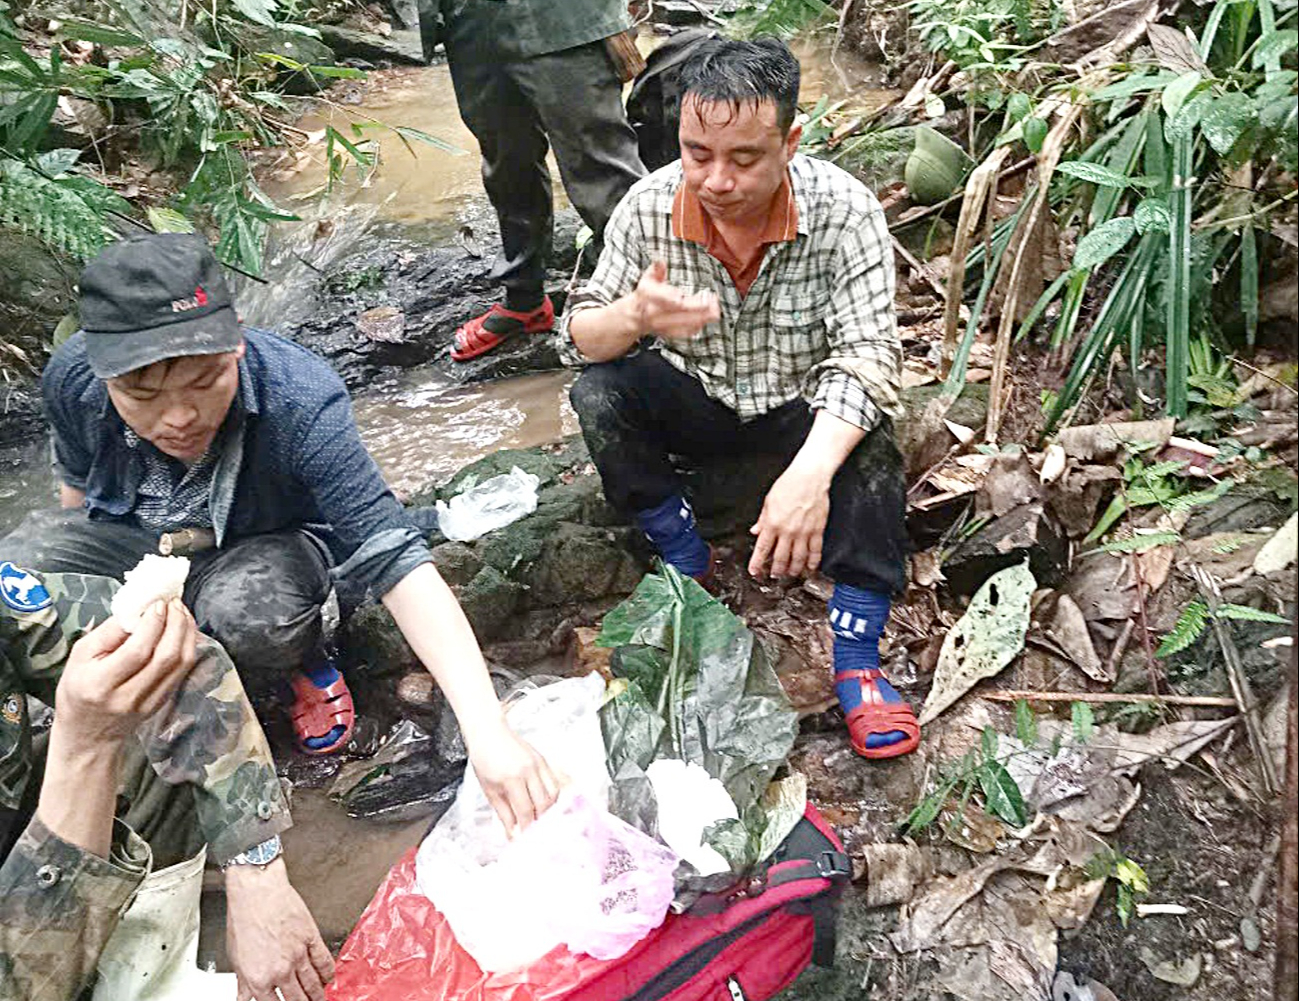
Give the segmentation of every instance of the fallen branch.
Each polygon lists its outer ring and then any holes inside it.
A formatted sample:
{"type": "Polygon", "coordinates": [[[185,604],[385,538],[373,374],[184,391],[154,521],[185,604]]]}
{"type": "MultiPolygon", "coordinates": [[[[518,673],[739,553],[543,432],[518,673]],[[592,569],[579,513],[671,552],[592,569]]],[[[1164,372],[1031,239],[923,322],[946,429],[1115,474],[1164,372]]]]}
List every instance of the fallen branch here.
{"type": "Polygon", "coordinates": [[[1040,692],[1028,690],[999,690],[979,694],[983,698],[999,702],[1032,701],[1057,703],[1070,702],[1082,702],[1092,704],[1134,703],[1223,708],[1238,708],[1237,699],[1230,697],[1165,695],[1153,695],[1133,693],[1040,692]]]}
{"type": "Polygon", "coordinates": [[[1263,729],[1258,706],[1255,702],[1249,680],[1243,669],[1238,651],[1231,637],[1227,621],[1216,613],[1222,597],[1220,588],[1212,576],[1198,566],[1191,566],[1190,570],[1209,609],[1212,626],[1223,652],[1227,676],[1236,700],[1242,707],[1242,712],[1251,749],[1255,758],[1266,797],[1274,797],[1279,793],[1275,768],[1263,729]]]}
{"type": "Polygon", "coordinates": [[[1289,687],[1285,790],[1282,805],[1282,827],[1277,879],[1275,997],[1279,1001],[1295,1001],[1299,996],[1299,857],[1299,754],[1299,733],[1297,729],[1297,699],[1299,695],[1299,644],[1292,647],[1292,660],[1289,675],[1289,687]]]}
{"type": "Polygon", "coordinates": [[[903,258],[906,262],[931,288],[945,302],[948,296],[947,288],[933,277],[921,262],[913,255],[896,238],[891,236],[891,242],[896,253],[903,258]]]}

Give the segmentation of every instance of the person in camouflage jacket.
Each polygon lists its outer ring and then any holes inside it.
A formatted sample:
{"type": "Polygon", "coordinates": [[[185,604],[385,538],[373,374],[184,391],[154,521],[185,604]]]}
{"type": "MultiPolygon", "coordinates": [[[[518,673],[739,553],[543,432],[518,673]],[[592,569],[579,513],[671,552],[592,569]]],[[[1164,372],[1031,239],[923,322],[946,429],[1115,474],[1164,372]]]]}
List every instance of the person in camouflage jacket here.
{"type": "MultiPolygon", "coordinates": [[[[182,604],[167,614],[167,636],[184,629],[184,656],[173,658],[145,716],[128,720],[138,740],[121,754],[124,796],[112,820],[118,784],[78,773],[68,789],[56,789],[65,745],[95,743],[103,727],[80,709],[79,695],[106,701],[113,697],[111,658],[126,658],[150,637],[125,638],[109,613],[116,580],[77,574],[38,574],[0,562],[0,854],[12,844],[0,864],[0,999],[55,1001],[77,997],[93,980],[96,963],[123,910],[151,867],[174,864],[204,843],[219,864],[289,828],[291,819],[266,740],[229,657],[218,643],[198,633],[182,604]],[[34,743],[27,696],[57,707],[55,731],[34,743]],[[100,823],[105,838],[94,847],[58,829],[50,814],[61,814],[69,829],[100,823]],[[33,764],[45,757],[45,790],[35,779],[33,764]]],[[[119,748],[100,738],[101,750],[88,756],[90,772],[104,763],[115,772],[119,748]]],[[[156,646],[143,651],[158,659],[167,640],[159,623],[156,646]]]]}

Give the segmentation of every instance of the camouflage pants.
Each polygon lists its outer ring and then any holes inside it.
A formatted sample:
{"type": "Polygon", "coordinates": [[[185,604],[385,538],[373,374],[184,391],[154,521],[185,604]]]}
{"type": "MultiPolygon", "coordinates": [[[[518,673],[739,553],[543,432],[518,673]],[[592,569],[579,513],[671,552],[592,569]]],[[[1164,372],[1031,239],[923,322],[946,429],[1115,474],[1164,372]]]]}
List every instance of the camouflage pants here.
{"type": "MultiPolygon", "coordinates": [[[[266,693],[304,665],[312,666],[324,657],[321,612],[331,585],[324,548],[304,531],[291,530],[246,538],[194,555],[184,597],[202,631],[220,642],[233,660],[247,689],[257,694],[266,693]]],[[[0,546],[5,559],[37,572],[94,574],[119,579],[147,553],[157,553],[157,536],[131,525],[92,519],[82,510],[34,511],[0,546]]]]}

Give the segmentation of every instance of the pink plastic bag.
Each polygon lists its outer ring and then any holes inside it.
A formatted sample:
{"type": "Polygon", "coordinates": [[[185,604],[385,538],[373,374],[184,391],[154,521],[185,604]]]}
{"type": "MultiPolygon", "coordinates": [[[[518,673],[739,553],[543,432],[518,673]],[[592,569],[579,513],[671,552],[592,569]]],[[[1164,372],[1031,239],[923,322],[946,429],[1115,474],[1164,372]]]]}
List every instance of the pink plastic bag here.
{"type": "Polygon", "coordinates": [[[559,945],[601,959],[616,959],[662,923],[674,894],[673,874],[679,860],[671,850],[570,790],[547,812],[485,865],[467,866],[453,843],[432,851],[421,849],[420,884],[449,922],[459,943],[485,971],[504,972],[528,966],[559,945]]]}

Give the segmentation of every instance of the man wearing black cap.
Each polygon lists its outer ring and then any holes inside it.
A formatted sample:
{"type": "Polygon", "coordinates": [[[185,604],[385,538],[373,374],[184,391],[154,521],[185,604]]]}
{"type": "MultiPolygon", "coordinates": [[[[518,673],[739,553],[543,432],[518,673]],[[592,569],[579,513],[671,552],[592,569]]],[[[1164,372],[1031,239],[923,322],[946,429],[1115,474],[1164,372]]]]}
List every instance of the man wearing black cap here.
{"type": "Polygon", "coordinates": [[[321,614],[333,577],[345,578],[381,597],[416,654],[433,673],[456,714],[476,773],[507,829],[525,826],[552,803],[558,787],[544,760],[509,730],[469,623],[432,563],[425,540],[388,489],[359,438],[344,384],[316,354],[270,333],[241,328],[217,263],[201,236],[160,233],[108,246],[85,270],[80,284],[82,329],[54,353],[43,375],[44,404],[52,429],[63,511],[33,513],[0,547],[6,560],[36,571],[90,573],[119,578],[166,535],[182,532],[211,539],[211,547],[194,554],[184,597],[201,630],[224,644],[250,691],[264,690],[291,675],[292,710],[300,746],[307,753],[327,753],[347,742],[353,721],[352,696],[325,654],[321,614]]]}

